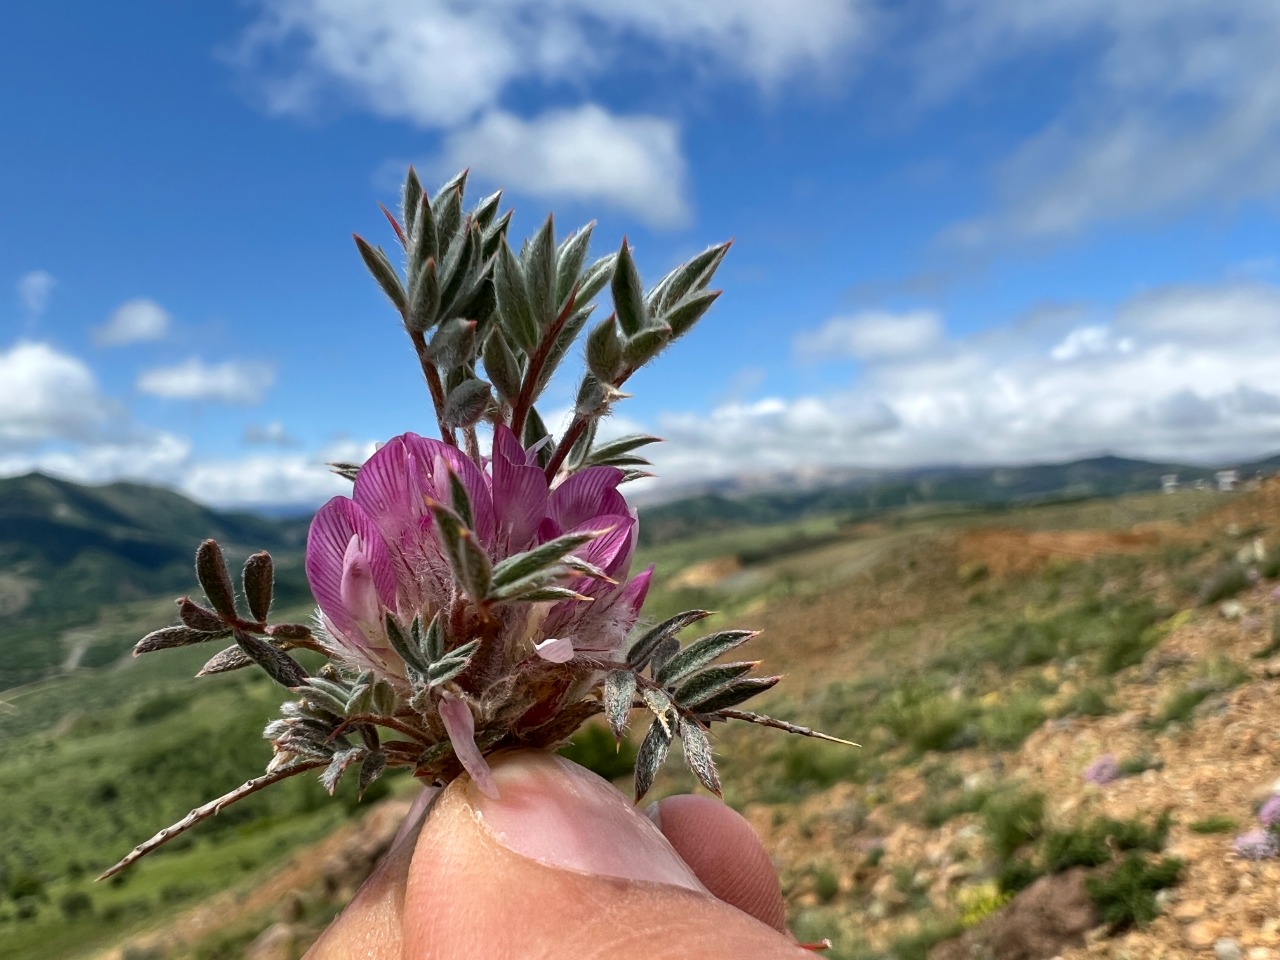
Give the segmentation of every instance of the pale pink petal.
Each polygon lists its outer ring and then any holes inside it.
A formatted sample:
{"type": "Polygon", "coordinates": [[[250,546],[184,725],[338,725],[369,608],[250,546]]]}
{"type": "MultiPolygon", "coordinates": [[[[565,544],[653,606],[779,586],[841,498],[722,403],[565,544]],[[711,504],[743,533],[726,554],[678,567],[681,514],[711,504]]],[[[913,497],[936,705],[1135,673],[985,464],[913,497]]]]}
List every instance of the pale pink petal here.
{"type": "Polygon", "coordinates": [[[566,663],[574,657],[575,653],[572,639],[560,637],[561,638],[549,638],[535,644],[535,650],[540,657],[550,662],[559,664],[566,663]]]}
{"type": "Polygon", "coordinates": [[[445,693],[439,703],[439,713],[457,758],[482,793],[491,799],[496,800],[500,797],[488,764],[476,745],[474,718],[468,705],[460,699],[445,693]]]}
{"type": "Polygon", "coordinates": [[[551,494],[547,513],[555,519],[563,531],[577,527],[589,519],[603,515],[626,514],[630,511],[627,502],[617,489],[623,478],[623,472],[615,467],[597,466],[580,470],[559,484],[551,494]]]}
{"type": "Polygon", "coordinates": [[[494,537],[494,522],[493,501],[489,480],[478,465],[458,449],[436,440],[406,433],[406,443],[425,474],[430,477],[429,489],[435,498],[446,505],[452,503],[448,474],[440,469],[441,460],[460,479],[471,503],[475,531],[482,543],[489,545],[494,537]]]}
{"type": "Polygon", "coordinates": [[[362,632],[368,633],[370,627],[377,628],[383,616],[384,607],[378,595],[371,565],[358,534],[352,533],[343,560],[343,567],[339,590],[343,606],[349,616],[364,627],[362,632]]]}
{"type": "Polygon", "coordinates": [[[396,609],[396,574],[390,555],[375,523],[361,507],[345,497],[336,497],[321,507],[311,525],[308,536],[305,564],[306,573],[318,606],[340,635],[351,643],[365,645],[364,633],[354,611],[350,610],[343,589],[347,557],[353,536],[358,538],[360,552],[367,567],[367,576],[377,602],[388,609],[396,609]]]}

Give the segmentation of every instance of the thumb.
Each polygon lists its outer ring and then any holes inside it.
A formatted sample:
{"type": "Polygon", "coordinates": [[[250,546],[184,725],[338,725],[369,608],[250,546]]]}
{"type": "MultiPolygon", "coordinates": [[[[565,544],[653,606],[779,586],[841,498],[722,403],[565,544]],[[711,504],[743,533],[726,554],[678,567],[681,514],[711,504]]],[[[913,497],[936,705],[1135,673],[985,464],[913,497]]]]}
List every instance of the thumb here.
{"type": "Polygon", "coordinates": [[[539,752],[521,752],[498,759],[493,768],[499,799],[486,798],[464,777],[442,792],[419,835],[405,885],[403,925],[404,957],[595,958],[630,960],[672,958],[811,957],[780,933],[711,895],[656,827],[606,781],[565,760],[539,752]]]}

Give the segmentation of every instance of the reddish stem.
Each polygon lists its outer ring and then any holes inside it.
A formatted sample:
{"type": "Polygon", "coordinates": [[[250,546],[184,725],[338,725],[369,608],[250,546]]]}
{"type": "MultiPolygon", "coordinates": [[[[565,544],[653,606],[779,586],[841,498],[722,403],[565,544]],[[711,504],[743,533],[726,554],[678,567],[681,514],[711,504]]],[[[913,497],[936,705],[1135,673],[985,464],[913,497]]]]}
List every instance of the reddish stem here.
{"type": "Polygon", "coordinates": [[[525,420],[532,403],[533,394],[551,350],[575,306],[578,288],[576,284],[568,297],[567,302],[555,321],[545,333],[535,353],[531,359],[519,394],[513,407],[511,429],[517,438],[521,438],[525,420]]]}

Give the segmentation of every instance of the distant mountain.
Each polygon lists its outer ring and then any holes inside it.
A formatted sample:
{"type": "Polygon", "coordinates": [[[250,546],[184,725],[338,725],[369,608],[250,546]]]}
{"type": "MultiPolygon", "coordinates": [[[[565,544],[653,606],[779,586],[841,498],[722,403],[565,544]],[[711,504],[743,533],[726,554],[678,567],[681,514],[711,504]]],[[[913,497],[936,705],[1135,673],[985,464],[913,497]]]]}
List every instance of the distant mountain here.
{"type": "MultiPolygon", "coordinates": [[[[819,514],[845,513],[852,518],[910,505],[928,503],[986,506],[1039,500],[1105,497],[1160,489],[1163,474],[1177,474],[1182,485],[1202,480],[1212,483],[1218,466],[1158,463],[1109,455],[1063,463],[1007,467],[966,467],[944,466],[893,471],[833,469],[825,480],[811,471],[798,475],[730,479],[720,484],[705,484],[699,492],[642,507],[641,543],[652,545],[731,526],[779,523],[819,514]]],[[[1242,480],[1260,472],[1268,476],[1280,470],[1280,454],[1266,459],[1240,464],[1223,464],[1238,470],[1242,480]]]]}
{"type": "Polygon", "coordinates": [[[259,548],[295,555],[305,541],[305,521],[281,522],[245,513],[221,512],[202,506],[173,491],[135,483],[85,486],[33,472],[25,476],[0,479],[0,625],[91,608],[104,603],[194,589],[192,560],[196,546],[206,537],[216,537],[230,556],[243,556],[259,548]]]}

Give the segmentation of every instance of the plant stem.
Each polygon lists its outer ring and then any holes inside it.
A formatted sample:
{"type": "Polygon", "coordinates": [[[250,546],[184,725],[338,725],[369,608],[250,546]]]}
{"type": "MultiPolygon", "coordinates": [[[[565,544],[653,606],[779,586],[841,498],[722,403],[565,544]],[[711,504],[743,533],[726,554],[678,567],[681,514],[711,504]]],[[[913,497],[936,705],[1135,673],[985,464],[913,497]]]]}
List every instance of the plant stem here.
{"type": "Polygon", "coordinates": [[[443,441],[454,447],[458,446],[454,431],[446,426],[443,417],[446,399],[443,385],[437,367],[428,355],[428,350],[424,335],[421,331],[407,330],[414,346],[436,410],[438,426],[443,441]]]}
{"type": "Polygon", "coordinates": [[[530,359],[529,365],[519,394],[513,408],[511,427],[517,438],[522,437],[524,422],[532,405],[533,395],[549,355],[558,337],[575,306],[578,287],[576,284],[568,297],[565,305],[553,324],[545,332],[534,355],[530,359]]]}

